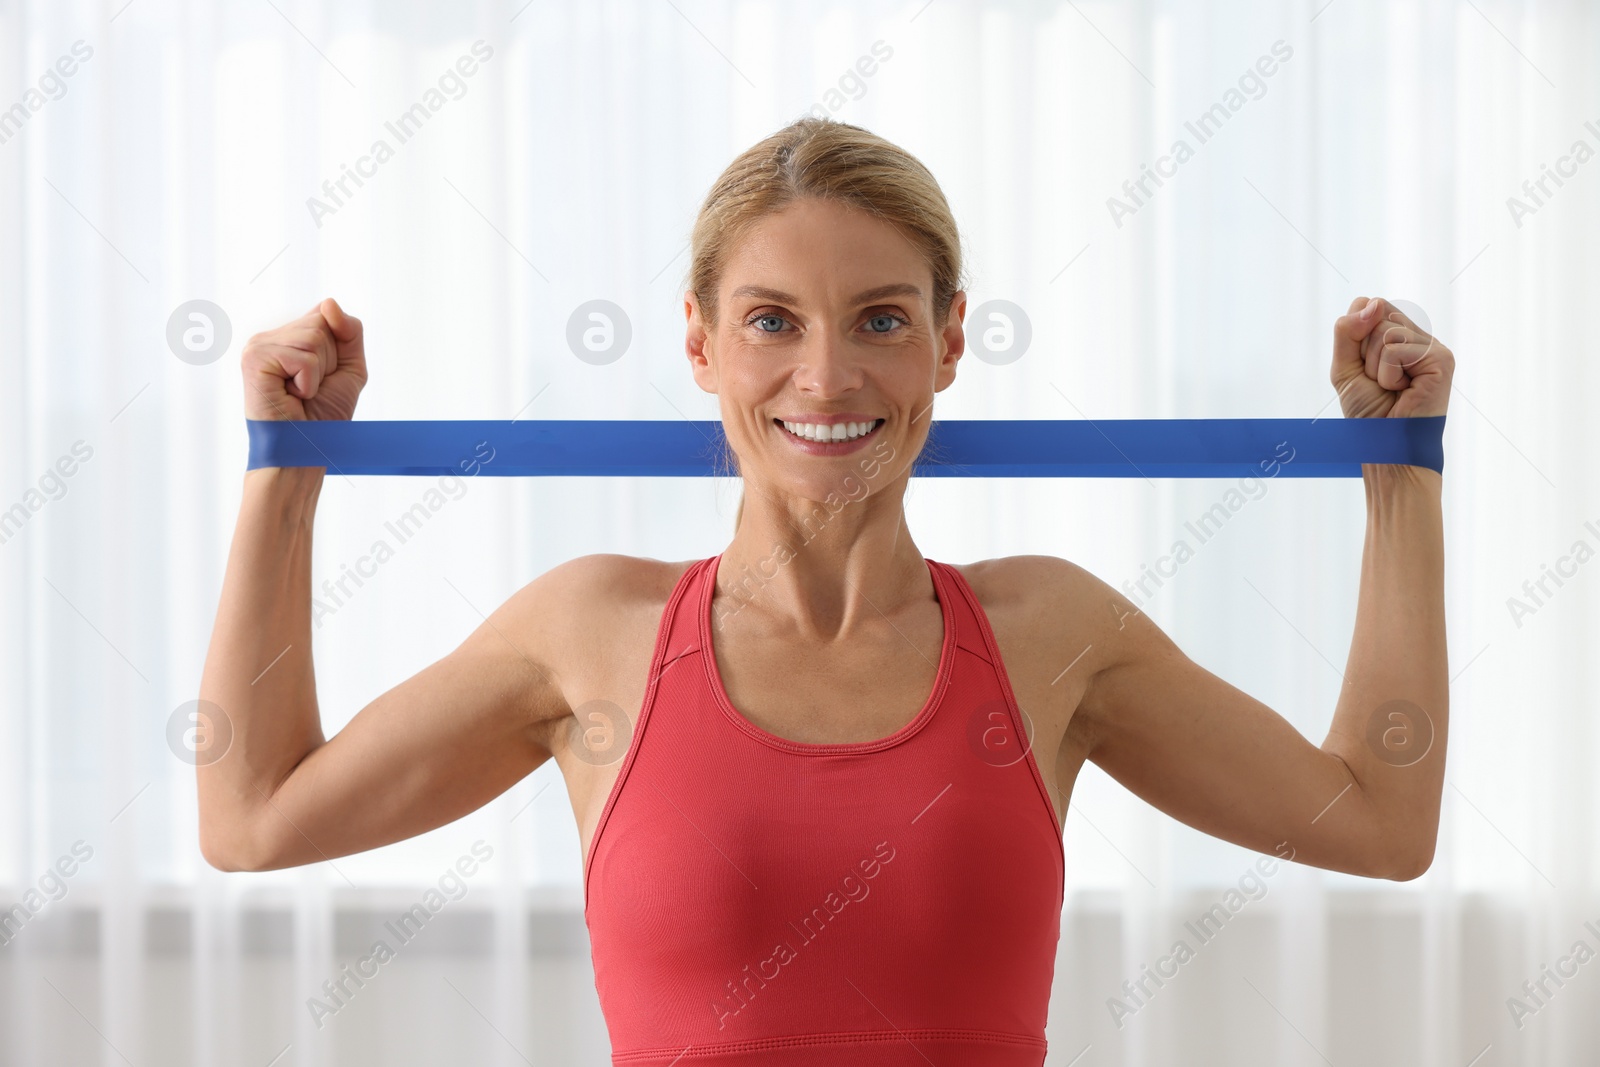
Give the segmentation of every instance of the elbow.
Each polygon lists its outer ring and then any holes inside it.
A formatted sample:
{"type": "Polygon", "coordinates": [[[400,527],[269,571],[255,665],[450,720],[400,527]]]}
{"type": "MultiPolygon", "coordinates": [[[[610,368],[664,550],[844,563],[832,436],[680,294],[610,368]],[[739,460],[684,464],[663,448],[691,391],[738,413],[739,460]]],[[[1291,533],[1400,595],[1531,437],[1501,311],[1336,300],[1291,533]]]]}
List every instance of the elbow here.
{"type": "Polygon", "coordinates": [[[249,867],[236,861],[230,854],[219,850],[214,846],[209,846],[202,840],[201,849],[201,854],[208,865],[219,871],[232,873],[249,870],[249,867]]]}
{"type": "Polygon", "coordinates": [[[1421,877],[1431,868],[1433,857],[1431,852],[1412,859],[1395,867],[1386,877],[1394,881],[1411,881],[1421,877]]]}
{"type": "Polygon", "coordinates": [[[203,813],[200,821],[199,844],[202,857],[208,865],[222,872],[258,872],[272,868],[262,848],[252,846],[258,838],[244,826],[205,819],[203,813]]]}
{"type": "Polygon", "coordinates": [[[250,866],[244,863],[225,839],[220,840],[216,833],[209,834],[201,832],[199,844],[202,857],[208,865],[217,870],[229,873],[250,870],[250,866]]]}
{"type": "Polygon", "coordinates": [[[1435,854],[1436,839],[1431,836],[1428,840],[1405,850],[1392,857],[1381,876],[1389,880],[1404,882],[1418,879],[1431,868],[1435,854]]]}

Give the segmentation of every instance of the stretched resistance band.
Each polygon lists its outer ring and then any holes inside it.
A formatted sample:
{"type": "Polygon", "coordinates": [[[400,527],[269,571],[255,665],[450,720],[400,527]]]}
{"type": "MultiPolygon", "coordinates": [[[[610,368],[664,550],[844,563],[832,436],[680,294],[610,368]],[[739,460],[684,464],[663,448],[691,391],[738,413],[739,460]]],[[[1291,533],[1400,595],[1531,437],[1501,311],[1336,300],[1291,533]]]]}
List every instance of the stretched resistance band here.
{"type": "MultiPolygon", "coordinates": [[[[1075,420],[942,420],[933,422],[928,443],[912,471],[920,477],[1359,477],[1364,464],[1401,464],[1443,471],[1442,435],[1446,416],[1408,418],[1075,420]]],[[[465,473],[505,476],[728,476],[723,429],[719,421],[658,420],[414,421],[248,421],[250,468],[320,466],[345,475],[441,475],[465,473]]],[[[863,461],[874,456],[870,444],[857,454],[863,461]]]]}

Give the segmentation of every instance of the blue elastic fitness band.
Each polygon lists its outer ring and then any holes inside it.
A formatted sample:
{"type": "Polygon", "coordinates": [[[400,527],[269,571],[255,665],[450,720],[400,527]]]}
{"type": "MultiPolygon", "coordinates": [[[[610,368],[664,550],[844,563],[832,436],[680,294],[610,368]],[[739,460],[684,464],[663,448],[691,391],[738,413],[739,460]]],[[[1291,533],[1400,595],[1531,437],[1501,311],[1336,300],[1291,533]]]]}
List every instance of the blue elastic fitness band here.
{"type": "MultiPolygon", "coordinates": [[[[1402,464],[1443,471],[1442,437],[1446,416],[1296,419],[935,420],[927,444],[912,473],[919,477],[1359,477],[1364,464],[1402,464]]],[[[248,420],[249,468],[317,466],[345,475],[646,476],[668,477],[728,475],[722,426],[718,421],[656,420],[278,421],[248,420]]],[[[874,458],[870,445],[854,455],[859,463],[874,458]]]]}

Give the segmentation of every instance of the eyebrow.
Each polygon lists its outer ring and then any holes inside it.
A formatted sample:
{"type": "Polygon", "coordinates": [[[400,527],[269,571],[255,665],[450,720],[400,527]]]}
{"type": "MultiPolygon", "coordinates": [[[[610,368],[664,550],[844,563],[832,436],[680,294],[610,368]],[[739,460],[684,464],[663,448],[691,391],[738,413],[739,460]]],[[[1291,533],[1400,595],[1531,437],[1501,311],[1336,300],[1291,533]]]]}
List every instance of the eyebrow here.
{"type": "MultiPolygon", "coordinates": [[[[858,304],[893,296],[911,296],[920,298],[923,292],[918,286],[903,282],[889,284],[869,289],[855,295],[850,302],[858,304]]],[[[731,293],[732,298],[748,297],[780,303],[795,304],[800,302],[797,297],[781,291],[761,286],[745,285],[737,288],[731,293]]]]}

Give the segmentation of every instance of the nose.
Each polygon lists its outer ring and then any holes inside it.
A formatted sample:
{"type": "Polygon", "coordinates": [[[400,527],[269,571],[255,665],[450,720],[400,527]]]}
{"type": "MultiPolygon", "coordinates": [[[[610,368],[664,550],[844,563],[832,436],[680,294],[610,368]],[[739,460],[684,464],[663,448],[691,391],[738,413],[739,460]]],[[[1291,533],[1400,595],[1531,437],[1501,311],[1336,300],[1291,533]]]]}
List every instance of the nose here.
{"type": "Polygon", "coordinates": [[[864,376],[859,362],[845,341],[826,333],[815,333],[805,339],[799,349],[798,364],[793,375],[796,386],[805,394],[824,399],[840,396],[860,388],[864,376]]]}

